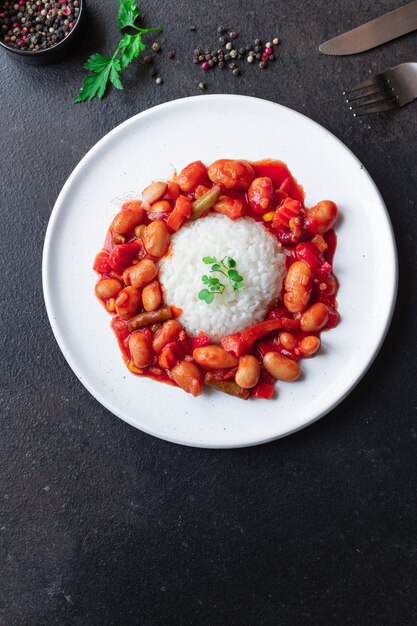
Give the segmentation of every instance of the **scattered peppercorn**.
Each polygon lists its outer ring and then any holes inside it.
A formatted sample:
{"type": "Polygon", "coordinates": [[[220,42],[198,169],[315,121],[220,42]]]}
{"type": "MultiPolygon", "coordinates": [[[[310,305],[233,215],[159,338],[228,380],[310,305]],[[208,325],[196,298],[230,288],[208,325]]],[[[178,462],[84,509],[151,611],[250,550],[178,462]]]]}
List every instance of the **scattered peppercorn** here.
{"type": "Polygon", "coordinates": [[[253,63],[254,59],[255,61],[254,56],[250,55],[249,55],[247,58],[247,62],[249,63],[253,63]]]}
{"type": "Polygon", "coordinates": [[[157,83],[155,84],[161,85],[163,83],[162,78],[158,76],[155,81],[157,83]]]}
{"type": "Polygon", "coordinates": [[[219,43],[223,45],[225,42],[225,38],[223,37],[219,37],[219,43]]]}
{"type": "Polygon", "coordinates": [[[217,28],[219,34],[224,34],[222,33],[226,32],[226,29],[222,26],[219,26],[218,29],[217,28]]]}
{"type": "Polygon", "coordinates": [[[233,69],[232,73],[234,76],[238,76],[240,73],[239,69],[238,68],[234,68],[236,69],[233,69]]]}
{"type": "Polygon", "coordinates": [[[229,35],[231,39],[235,39],[237,37],[237,33],[233,31],[229,33],[229,35]]]}
{"type": "Polygon", "coordinates": [[[197,30],[196,26],[190,26],[189,30],[193,32],[195,32],[197,30]]]}
{"type": "Polygon", "coordinates": [[[267,63],[263,61],[262,60],[259,64],[259,66],[261,69],[265,69],[267,67],[267,63]]]}
{"type": "Polygon", "coordinates": [[[238,54],[236,50],[232,49],[230,52],[230,57],[234,59],[235,58],[239,55],[238,54]]]}
{"type": "Polygon", "coordinates": [[[161,49],[161,47],[159,43],[158,42],[154,42],[152,45],[152,50],[155,52],[159,52],[161,49]]]}
{"type": "Polygon", "coordinates": [[[278,45],[280,43],[278,37],[275,37],[272,41],[272,42],[274,45],[278,45]]]}
{"type": "Polygon", "coordinates": [[[153,57],[150,55],[145,55],[143,59],[144,63],[147,64],[152,64],[153,62],[153,57]]]}
{"type": "Polygon", "coordinates": [[[206,89],[207,87],[206,83],[202,82],[200,82],[198,86],[199,86],[200,90],[202,90],[202,91],[206,89]]]}
{"type": "Polygon", "coordinates": [[[233,49],[233,44],[230,42],[228,42],[225,47],[226,47],[226,49],[230,51],[231,50],[233,49]]]}

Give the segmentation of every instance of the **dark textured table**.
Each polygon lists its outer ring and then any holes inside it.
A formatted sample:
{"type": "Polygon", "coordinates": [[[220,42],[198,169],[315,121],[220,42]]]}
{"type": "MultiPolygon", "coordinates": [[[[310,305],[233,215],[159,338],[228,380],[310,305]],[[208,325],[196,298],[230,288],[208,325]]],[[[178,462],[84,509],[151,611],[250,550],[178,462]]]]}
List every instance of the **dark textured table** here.
{"type": "Polygon", "coordinates": [[[0,622],[1,626],[176,624],[242,625],[349,624],[389,625],[417,623],[417,559],[416,504],[417,438],[415,377],[416,367],[417,226],[416,205],[417,159],[417,102],[394,114],[354,120],[343,103],[342,89],[386,67],[416,58],[417,33],[359,56],[341,58],[321,56],[316,48],[321,41],[403,3],[397,0],[336,2],[321,0],[208,3],[148,1],[141,3],[146,24],[164,26],[158,66],[165,83],[159,87],[139,63],[125,72],[125,92],[113,92],[104,101],[75,106],[71,101],[82,81],[84,60],[93,50],[110,51],[116,40],[116,0],[88,0],[91,37],[85,38],[78,53],[58,65],[36,68],[18,63],[0,50],[1,84],[0,107],[1,167],[1,417],[0,622]],[[242,41],[279,34],[283,40],[276,63],[266,71],[247,66],[237,79],[220,70],[204,75],[209,93],[228,92],[260,96],[290,106],[324,125],[350,147],[371,173],[387,204],[397,239],[400,264],[399,298],[389,336],[369,373],[343,404],[317,424],[286,439],[252,449],[217,451],[192,449],[160,441],[131,428],[100,406],[79,383],[58,349],[48,323],[42,297],[41,260],[45,230],[56,196],[75,165],[98,139],[129,116],[164,101],[197,93],[202,74],[190,57],[195,46],[215,46],[220,22],[239,32],[242,41]],[[168,50],[176,51],[175,61],[167,58],[168,50]]]}

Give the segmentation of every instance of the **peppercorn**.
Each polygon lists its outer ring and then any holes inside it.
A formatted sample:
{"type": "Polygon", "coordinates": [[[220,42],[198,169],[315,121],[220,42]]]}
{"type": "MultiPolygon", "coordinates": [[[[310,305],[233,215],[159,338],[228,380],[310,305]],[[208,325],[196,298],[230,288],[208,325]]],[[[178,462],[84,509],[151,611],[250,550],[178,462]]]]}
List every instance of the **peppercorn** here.
{"type": "Polygon", "coordinates": [[[158,42],[154,42],[152,45],[152,50],[155,52],[159,52],[161,49],[160,44],[158,42]]]}
{"type": "Polygon", "coordinates": [[[259,60],[261,60],[262,56],[262,55],[261,53],[257,53],[256,55],[256,59],[259,60]]]}
{"type": "Polygon", "coordinates": [[[268,58],[269,61],[274,61],[275,59],[274,55],[272,54],[270,54],[268,58]]]}
{"type": "Polygon", "coordinates": [[[199,55],[198,60],[201,62],[205,60],[204,55],[200,54],[202,55],[199,55]]]}
{"type": "Polygon", "coordinates": [[[155,81],[157,83],[155,84],[161,85],[163,81],[162,82],[162,78],[158,76],[155,81]]]}
{"type": "Polygon", "coordinates": [[[272,44],[271,42],[267,42],[265,45],[266,48],[271,48],[272,44]]]}
{"type": "Polygon", "coordinates": [[[263,61],[262,60],[259,64],[259,66],[261,69],[265,69],[267,67],[267,63],[263,61]]]}
{"type": "Polygon", "coordinates": [[[237,37],[237,33],[233,31],[229,33],[229,35],[231,39],[235,39],[237,37]]]}
{"type": "Polygon", "coordinates": [[[226,32],[226,30],[223,26],[219,26],[217,30],[219,31],[217,32],[221,34],[225,32],[226,32]]]}
{"type": "Polygon", "coordinates": [[[223,45],[225,42],[225,38],[223,37],[219,37],[219,43],[223,45]]]}
{"type": "Polygon", "coordinates": [[[240,73],[239,69],[235,68],[236,69],[233,69],[232,73],[234,76],[238,76],[240,73]]]}
{"type": "Polygon", "coordinates": [[[206,83],[202,82],[200,82],[198,86],[199,86],[200,90],[202,90],[202,91],[206,89],[207,87],[206,83]]]}
{"type": "Polygon", "coordinates": [[[193,32],[195,32],[197,30],[196,26],[190,26],[189,30],[193,32]]]}
{"type": "Polygon", "coordinates": [[[228,42],[225,47],[226,47],[226,49],[230,51],[231,50],[233,49],[233,44],[230,42],[228,42]]]}
{"type": "Polygon", "coordinates": [[[193,60],[193,61],[195,64],[199,63],[199,61],[198,57],[194,57],[193,60]]]}
{"type": "Polygon", "coordinates": [[[208,62],[208,64],[210,68],[213,67],[214,63],[212,59],[211,58],[208,62]]]}
{"type": "Polygon", "coordinates": [[[218,58],[215,56],[214,57],[213,55],[212,60],[215,65],[218,61],[218,58]]]}
{"type": "Polygon", "coordinates": [[[247,62],[249,63],[253,63],[254,59],[255,61],[254,56],[250,55],[249,55],[247,58],[247,62]]]}
{"type": "Polygon", "coordinates": [[[226,53],[224,56],[224,60],[227,61],[231,60],[230,59],[230,55],[226,53]]]}
{"type": "Polygon", "coordinates": [[[261,44],[262,43],[260,39],[254,39],[256,40],[254,42],[256,46],[260,46],[261,44]]]}
{"type": "Polygon", "coordinates": [[[221,60],[218,64],[218,66],[220,69],[224,69],[225,67],[225,63],[222,61],[221,60]]]}
{"type": "Polygon", "coordinates": [[[230,51],[230,57],[232,58],[236,58],[238,54],[236,50],[235,51],[234,49],[230,51]]]}
{"type": "Polygon", "coordinates": [[[279,44],[279,40],[278,37],[275,37],[272,41],[272,42],[274,45],[278,45],[279,44]]]}
{"type": "Polygon", "coordinates": [[[254,49],[255,53],[257,53],[261,52],[262,49],[260,45],[255,45],[254,49]]]}
{"type": "Polygon", "coordinates": [[[212,56],[210,53],[205,55],[205,60],[208,61],[212,58],[212,56]]]}
{"type": "Polygon", "coordinates": [[[199,49],[195,49],[194,51],[194,55],[195,55],[197,56],[201,54],[200,50],[199,49]]]}
{"type": "Polygon", "coordinates": [[[233,70],[234,69],[236,68],[236,64],[232,62],[233,63],[229,63],[229,68],[233,70]]]}
{"type": "Polygon", "coordinates": [[[153,62],[153,57],[150,55],[145,55],[143,59],[144,63],[147,64],[152,64],[153,62]]]}

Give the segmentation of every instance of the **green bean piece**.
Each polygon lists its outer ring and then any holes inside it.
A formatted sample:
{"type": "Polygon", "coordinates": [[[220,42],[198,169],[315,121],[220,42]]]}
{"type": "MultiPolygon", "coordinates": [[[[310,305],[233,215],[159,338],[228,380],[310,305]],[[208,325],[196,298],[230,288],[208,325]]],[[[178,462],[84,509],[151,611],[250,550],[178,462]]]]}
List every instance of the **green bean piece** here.
{"type": "Polygon", "coordinates": [[[159,310],[140,313],[132,318],[127,322],[128,330],[131,332],[143,327],[149,326],[155,324],[164,322],[173,318],[172,312],[169,306],[163,306],[159,310]]]}
{"type": "Polygon", "coordinates": [[[216,389],[229,395],[237,397],[246,400],[249,398],[250,392],[248,389],[244,389],[237,384],[233,381],[216,381],[206,381],[206,384],[216,389]]]}
{"type": "Polygon", "coordinates": [[[192,211],[190,219],[195,220],[201,217],[205,213],[210,210],[220,197],[222,190],[220,186],[214,185],[213,187],[198,198],[192,203],[192,211]]]}

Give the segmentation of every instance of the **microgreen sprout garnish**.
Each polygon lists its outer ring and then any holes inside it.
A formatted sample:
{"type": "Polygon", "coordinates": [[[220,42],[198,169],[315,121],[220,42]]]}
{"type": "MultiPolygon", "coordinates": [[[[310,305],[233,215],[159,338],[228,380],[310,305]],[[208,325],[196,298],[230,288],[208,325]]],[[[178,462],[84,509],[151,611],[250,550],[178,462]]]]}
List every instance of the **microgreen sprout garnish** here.
{"type": "MultiPolygon", "coordinates": [[[[244,289],[243,278],[239,273],[236,266],[236,261],[229,256],[225,256],[223,259],[219,260],[215,257],[207,256],[202,259],[206,265],[211,265],[210,273],[220,273],[227,279],[232,287],[234,291],[240,291],[244,289]]],[[[222,295],[226,287],[226,285],[217,278],[204,275],[202,275],[202,283],[208,287],[201,290],[198,295],[199,299],[204,301],[208,304],[212,303],[216,294],[222,295]]]]}

